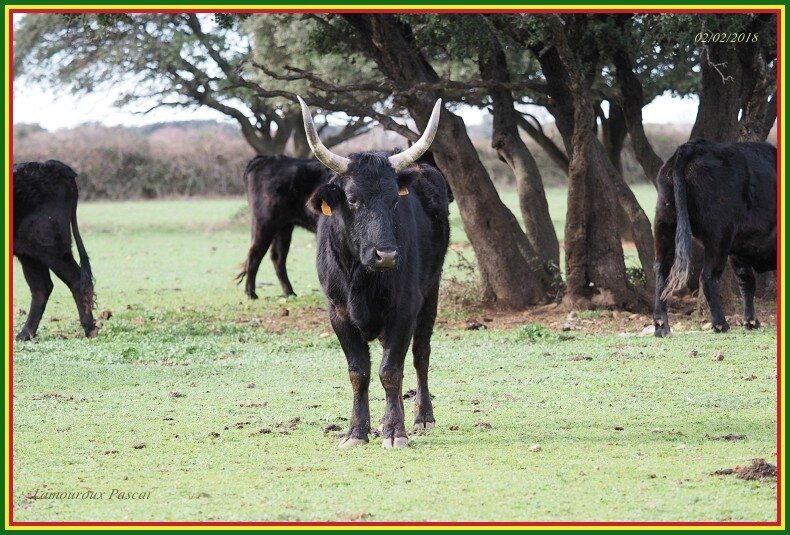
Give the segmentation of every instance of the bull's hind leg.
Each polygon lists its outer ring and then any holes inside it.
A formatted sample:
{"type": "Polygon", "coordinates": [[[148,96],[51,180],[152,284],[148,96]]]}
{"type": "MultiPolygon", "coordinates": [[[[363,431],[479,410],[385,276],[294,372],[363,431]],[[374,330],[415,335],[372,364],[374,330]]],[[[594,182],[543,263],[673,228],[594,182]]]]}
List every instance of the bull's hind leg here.
{"type": "Polygon", "coordinates": [[[47,260],[47,265],[68,287],[72,293],[79,314],[80,322],[87,338],[97,336],[98,332],[92,313],[94,302],[93,289],[92,284],[87,287],[83,287],[81,279],[81,268],[70,253],[66,256],[47,260]]]}
{"type": "Polygon", "coordinates": [[[438,300],[438,286],[435,291],[431,291],[419,314],[412,344],[413,362],[417,377],[417,385],[414,406],[414,430],[419,431],[429,429],[435,426],[432,403],[428,385],[429,362],[431,350],[430,341],[436,317],[438,300]]]}
{"type": "Polygon", "coordinates": [[[330,321],[336,334],[347,359],[349,377],[353,392],[353,408],[347,435],[341,441],[338,447],[347,448],[368,443],[368,435],[370,431],[370,414],[368,393],[371,373],[371,367],[368,343],[361,337],[357,328],[351,323],[346,311],[340,307],[330,306],[330,321]]]}
{"type": "Polygon", "coordinates": [[[255,291],[257,273],[262,260],[269,248],[277,229],[273,221],[267,219],[256,221],[253,232],[252,241],[245,266],[246,278],[245,293],[251,299],[257,299],[258,295],[255,291]]]}
{"type": "Polygon", "coordinates": [[[30,257],[22,256],[18,257],[22,267],[25,278],[29,286],[31,293],[31,304],[26,323],[15,338],[20,341],[26,341],[31,339],[35,336],[49,297],[53,289],[53,285],[48,268],[37,260],[30,257]]]}
{"type": "Polygon", "coordinates": [[[662,297],[675,255],[675,231],[676,227],[673,208],[670,213],[665,213],[670,209],[667,207],[658,210],[655,225],[655,260],[654,269],[656,282],[654,310],[653,316],[654,322],[654,336],[661,337],[667,336],[670,332],[667,310],[667,300],[662,297]]]}
{"type": "Polygon", "coordinates": [[[739,259],[731,256],[733,268],[738,279],[740,291],[744,302],[744,326],[747,330],[758,329],[761,323],[755,318],[754,300],[756,285],[756,280],[752,267],[744,263],[739,259]]]}
{"type": "Polygon", "coordinates": [[[271,245],[270,257],[274,266],[275,272],[281,286],[283,293],[286,297],[296,295],[289,280],[286,268],[286,262],[290,247],[292,234],[294,229],[294,225],[288,225],[284,227],[275,235],[271,245]]]}
{"type": "Polygon", "coordinates": [[[380,379],[386,395],[386,408],[381,428],[382,444],[384,448],[402,448],[408,446],[408,434],[405,428],[405,416],[402,391],[404,364],[405,358],[414,330],[414,324],[407,319],[402,319],[394,325],[380,338],[384,350],[379,372],[380,379]]]}
{"type": "Polygon", "coordinates": [[[705,255],[701,277],[702,281],[703,291],[710,309],[713,328],[715,332],[727,332],[730,327],[724,315],[721,304],[719,290],[719,284],[720,278],[726,266],[727,259],[727,255],[721,251],[727,251],[727,247],[720,246],[716,247],[706,245],[705,250],[705,255]]]}

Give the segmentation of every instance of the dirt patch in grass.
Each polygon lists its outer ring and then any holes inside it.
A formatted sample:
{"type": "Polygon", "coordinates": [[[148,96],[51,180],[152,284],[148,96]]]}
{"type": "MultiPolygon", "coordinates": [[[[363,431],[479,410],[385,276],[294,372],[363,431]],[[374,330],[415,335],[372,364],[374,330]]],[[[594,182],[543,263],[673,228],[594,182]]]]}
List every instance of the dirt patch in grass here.
{"type": "Polygon", "coordinates": [[[746,480],[755,480],[765,478],[776,478],[776,466],[765,461],[765,459],[760,458],[753,459],[751,465],[745,466],[737,466],[734,468],[723,469],[715,471],[712,475],[734,475],[738,478],[746,480]]]}
{"type": "Polygon", "coordinates": [[[66,395],[58,393],[46,393],[39,395],[34,395],[30,398],[33,400],[39,400],[52,399],[57,401],[62,402],[74,401],[76,399],[70,395],[66,395]]]}
{"type": "MultiPolygon", "coordinates": [[[[485,308],[480,316],[473,315],[456,321],[452,320],[439,321],[448,327],[463,328],[467,323],[484,319],[488,328],[499,329],[514,329],[530,324],[543,324],[553,331],[583,332],[589,334],[640,333],[642,329],[653,325],[652,315],[650,311],[635,313],[625,311],[601,309],[591,310],[568,310],[558,303],[532,307],[523,311],[506,311],[493,308],[485,308]]],[[[669,316],[670,324],[674,332],[699,331],[709,321],[707,316],[697,314],[697,299],[693,296],[672,299],[669,316]]],[[[776,327],[776,307],[773,301],[755,300],[756,313],[764,327],[776,327]]],[[[726,317],[733,328],[740,327],[744,321],[738,313],[726,317]]],[[[740,301],[736,300],[737,306],[740,307],[740,301]]],[[[443,312],[440,308],[440,317],[443,312]]]]}
{"type": "Polygon", "coordinates": [[[283,315],[280,308],[270,311],[263,312],[259,315],[249,316],[240,316],[233,321],[238,324],[253,324],[271,333],[280,334],[289,330],[326,332],[331,330],[326,309],[322,307],[310,306],[306,307],[289,307],[287,315],[283,315]]]}
{"type": "Polygon", "coordinates": [[[718,441],[738,441],[747,439],[745,435],[727,434],[728,435],[716,436],[707,436],[708,439],[718,441]]]}
{"type": "MultiPolygon", "coordinates": [[[[568,310],[558,303],[537,306],[521,311],[502,310],[477,303],[471,305],[465,301],[451,302],[445,301],[440,305],[437,326],[449,329],[481,330],[492,329],[510,330],[533,324],[540,324],[555,332],[568,332],[568,337],[573,337],[573,333],[598,334],[626,333],[637,334],[653,324],[651,311],[636,313],[625,311],[603,309],[589,310],[568,310]]],[[[279,308],[253,316],[243,316],[236,319],[236,323],[253,323],[266,331],[279,334],[291,330],[319,332],[323,336],[333,336],[325,308],[317,306],[289,306],[289,314],[283,317],[279,308]]],[[[700,331],[709,322],[707,316],[697,314],[697,298],[692,296],[672,299],[669,317],[673,332],[700,331]]],[[[764,327],[776,327],[775,303],[771,301],[756,300],[757,315],[764,327]]],[[[738,313],[726,317],[733,328],[740,328],[742,320],[738,313]]]]}

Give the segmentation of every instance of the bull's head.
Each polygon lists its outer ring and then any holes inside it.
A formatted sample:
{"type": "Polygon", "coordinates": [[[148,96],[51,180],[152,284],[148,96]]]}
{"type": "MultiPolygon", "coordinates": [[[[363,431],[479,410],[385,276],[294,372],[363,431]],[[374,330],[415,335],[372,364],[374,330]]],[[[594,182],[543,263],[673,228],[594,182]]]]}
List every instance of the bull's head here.
{"type": "Polygon", "coordinates": [[[307,105],[300,99],[307,139],[317,159],[336,173],[330,181],[316,190],[307,203],[311,209],[326,216],[338,217],[342,221],[346,243],[362,264],[372,269],[388,269],[396,266],[398,251],[394,216],[399,198],[409,194],[409,181],[413,175],[399,172],[413,163],[428,150],[437,131],[441,108],[441,99],[437,100],[425,131],[419,140],[404,152],[392,155],[370,152],[354,154],[345,157],[332,153],[320,140],[307,105]]]}

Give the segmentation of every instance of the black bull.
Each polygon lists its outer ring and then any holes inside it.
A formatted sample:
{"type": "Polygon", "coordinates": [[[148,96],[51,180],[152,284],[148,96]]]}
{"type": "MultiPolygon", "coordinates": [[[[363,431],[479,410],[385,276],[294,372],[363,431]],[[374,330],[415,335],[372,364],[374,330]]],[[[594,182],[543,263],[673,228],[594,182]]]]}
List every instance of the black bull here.
{"type": "Polygon", "coordinates": [[[339,446],[346,447],[367,443],[371,422],[368,394],[371,372],[369,342],[377,338],[384,349],[378,375],[386,393],[386,409],[380,427],[384,448],[408,445],[402,393],[405,356],[413,339],[412,351],[417,375],[414,428],[427,430],[435,424],[428,384],[430,340],[437,311],[439,286],[444,258],[449,241],[448,192],[444,178],[433,166],[413,163],[427,150],[436,132],[440,109],[439,101],[421,139],[405,152],[393,155],[370,152],[354,154],[347,158],[333,154],[321,144],[306,105],[302,103],[307,138],[317,157],[335,173],[328,183],[318,188],[309,201],[310,207],[320,216],[317,231],[317,264],[319,279],[328,303],[330,321],[345,354],[353,393],[353,406],[348,433],[339,446]]]}
{"type": "Polygon", "coordinates": [[[760,327],[754,311],[755,271],[760,273],[776,269],[776,148],[766,143],[719,143],[703,140],[695,140],[680,146],[658,173],[658,198],[655,222],[655,251],[656,293],[654,315],[655,336],[664,336],[670,333],[666,304],[670,294],[686,285],[691,269],[692,235],[704,246],[704,259],[701,276],[703,291],[710,308],[713,327],[717,333],[730,330],[720,303],[719,280],[730,257],[744,301],[744,324],[747,330],[760,327]]]}
{"type": "Polygon", "coordinates": [[[31,304],[26,323],[17,336],[17,340],[28,340],[35,336],[53,287],[50,270],[69,287],[76,303],[80,321],[86,336],[91,337],[98,333],[92,314],[94,301],[93,280],[90,263],[78,229],[76,213],[78,197],[75,172],[68,166],[56,160],[49,160],[41,163],[35,162],[15,164],[13,171],[13,253],[18,259],[31,292],[31,304]],[[75,261],[71,248],[71,236],[73,232],[81,264],[75,261]]]}

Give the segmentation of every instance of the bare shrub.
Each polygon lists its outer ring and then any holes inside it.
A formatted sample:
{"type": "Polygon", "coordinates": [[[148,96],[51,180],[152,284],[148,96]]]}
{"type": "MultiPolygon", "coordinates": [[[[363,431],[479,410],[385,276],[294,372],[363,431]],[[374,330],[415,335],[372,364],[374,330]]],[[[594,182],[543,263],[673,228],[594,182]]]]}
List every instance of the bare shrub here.
{"type": "Polygon", "coordinates": [[[109,127],[96,124],[85,124],[73,129],[63,129],[52,132],[32,128],[28,125],[15,125],[13,158],[15,162],[57,159],[71,166],[77,171],[81,197],[87,199],[158,198],[168,196],[186,196],[241,195],[244,191],[242,172],[247,162],[254,154],[236,130],[219,125],[208,127],[147,127],[150,132],[139,128],[109,127]]]}

